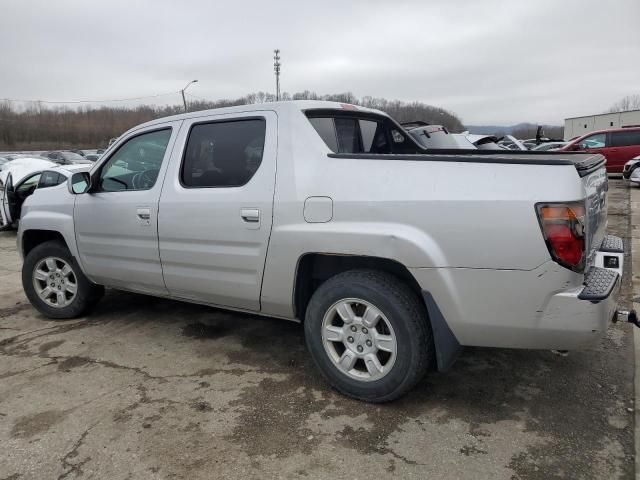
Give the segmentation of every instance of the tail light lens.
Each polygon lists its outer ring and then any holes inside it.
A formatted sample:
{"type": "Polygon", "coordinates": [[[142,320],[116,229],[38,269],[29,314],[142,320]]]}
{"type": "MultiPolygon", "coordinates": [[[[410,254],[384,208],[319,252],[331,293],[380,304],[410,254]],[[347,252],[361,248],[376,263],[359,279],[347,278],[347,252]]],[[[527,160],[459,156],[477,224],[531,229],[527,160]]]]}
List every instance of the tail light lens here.
{"type": "Polygon", "coordinates": [[[584,271],[585,255],[585,207],[583,202],[573,202],[569,203],[548,203],[535,205],[542,232],[552,258],[561,265],[572,270],[580,272],[584,271]]]}

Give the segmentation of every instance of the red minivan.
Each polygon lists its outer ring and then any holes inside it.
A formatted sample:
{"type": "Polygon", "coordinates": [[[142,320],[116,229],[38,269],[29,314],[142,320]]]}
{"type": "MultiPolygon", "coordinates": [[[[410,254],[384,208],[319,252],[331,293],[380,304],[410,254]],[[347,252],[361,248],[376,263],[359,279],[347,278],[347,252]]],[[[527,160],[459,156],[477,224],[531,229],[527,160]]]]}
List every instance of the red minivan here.
{"type": "Polygon", "coordinates": [[[624,165],[628,160],[640,155],[640,127],[634,127],[632,128],[625,128],[606,130],[591,132],[575,139],[563,147],[558,150],[563,151],[581,151],[593,153],[599,153],[606,157],[606,168],[608,173],[622,173],[624,165]]]}

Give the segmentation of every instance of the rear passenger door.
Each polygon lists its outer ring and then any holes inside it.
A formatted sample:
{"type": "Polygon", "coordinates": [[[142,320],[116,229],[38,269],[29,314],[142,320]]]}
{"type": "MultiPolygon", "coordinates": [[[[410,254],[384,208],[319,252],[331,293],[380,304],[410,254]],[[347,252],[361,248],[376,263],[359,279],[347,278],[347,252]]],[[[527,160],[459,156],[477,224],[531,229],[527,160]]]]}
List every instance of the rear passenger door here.
{"type": "Polygon", "coordinates": [[[257,311],[260,309],[260,294],[263,271],[272,221],[277,149],[277,116],[272,110],[244,114],[205,116],[184,121],[160,198],[158,231],[160,255],[166,287],[173,296],[205,303],[257,311]]]}
{"type": "Polygon", "coordinates": [[[609,154],[607,155],[609,171],[619,173],[623,171],[624,164],[629,160],[640,154],[640,130],[629,130],[627,131],[618,131],[610,133],[611,139],[611,145],[609,149],[609,154]]]}

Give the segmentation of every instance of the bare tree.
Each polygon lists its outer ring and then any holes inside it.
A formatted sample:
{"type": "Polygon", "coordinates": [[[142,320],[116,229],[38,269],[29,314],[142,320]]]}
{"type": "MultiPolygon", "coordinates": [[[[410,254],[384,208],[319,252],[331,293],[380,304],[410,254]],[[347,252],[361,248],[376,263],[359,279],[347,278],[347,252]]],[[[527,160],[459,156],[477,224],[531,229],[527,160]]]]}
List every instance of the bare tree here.
{"type": "Polygon", "coordinates": [[[624,97],[609,108],[608,113],[615,113],[627,111],[632,110],[640,109],[640,94],[633,95],[628,95],[624,97]]]}

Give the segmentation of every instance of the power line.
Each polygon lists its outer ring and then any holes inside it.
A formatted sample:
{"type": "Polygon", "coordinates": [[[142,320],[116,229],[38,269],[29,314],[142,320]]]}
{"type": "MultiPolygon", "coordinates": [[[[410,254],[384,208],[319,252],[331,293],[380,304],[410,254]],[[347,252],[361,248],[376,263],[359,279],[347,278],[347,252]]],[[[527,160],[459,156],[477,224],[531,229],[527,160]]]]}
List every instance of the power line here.
{"type": "Polygon", "coordinates": [[[138,100],[161,97],[162,96],[173,95],[181,92],[179,91],[173,91],[171,92],[163,93],[159,94],[136,97],[114,99],[92,100],[80,100],[58,101],[44,100],[22,99],[5,98],[1,98],[0,101],[17,102],[31,102],[35,103],[58,104],[69,104],[92,103],[97,103],[120,102],[138,100]]]}

